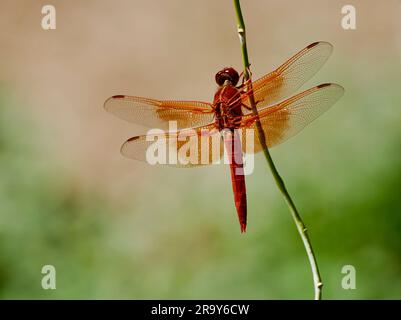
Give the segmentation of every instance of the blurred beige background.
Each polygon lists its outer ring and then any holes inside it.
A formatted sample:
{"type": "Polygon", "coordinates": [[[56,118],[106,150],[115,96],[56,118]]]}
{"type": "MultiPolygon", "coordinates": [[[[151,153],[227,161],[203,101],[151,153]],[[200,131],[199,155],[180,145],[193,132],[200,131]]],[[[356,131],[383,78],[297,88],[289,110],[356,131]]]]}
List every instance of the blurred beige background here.
{"type": "MultiPolygon", "coordinates": [[[[95,267],[102,279],[92,279],[91,290],[71,287],[68,292],[58,291],[58,297],[197,298],[308,298],[312,295],[310,273],[300,241],[262,158],[258,156],[255,173],[248,179],[250,227],[245,237],[239,234],[227,168],[215,167],[189,171],[153,167],[123,158],[119,152],[120,145],[128,138],[145,130],[113,117],[102,109],[105,98],[118,93],[165,99],[190,99],[211,101],[215,90],[214,74],[224,66],[232,66],[240,70],[242,62],[232,1],[154,1],[110,0],[62,1],[2,0],[0,16],[0,85],[14,103],[18,117],[5,120],[23,143],[35,146],[35,156],[31,159],[44,173],[49,169],[50,180],[65,179],[71,193],[95,192],[107,205],[107,214],[89,219],[102,221],[102,234],[95,242],[99,251],[90,266],[77,263],[71,277],[77,280],[95,267]],[[55,5],[57,12],[57,30],[44,31],[41,27],[41,7],[46,4],[55,5]],[[284,268],[289,276],[279,284],[271,281],[284,268]],[[122,289],[128,277],[133,291],[122,289]],[[280,245],[288,241],[292,247],[286,252],[280,245]],[[28,120],[34,127],[22,125],[18,119],[28,120]]],[[[353,224],[347,218],[348,200],[356,206],[353,210],[359,222],[363,214],[354,196],[363,203],[375,193],[368,186],[384,176],[383,171],[400,159],[394,154],[400,116],[401,1],[384,1],[362,0],[351,2],[357,8],[357,30],[347,31],[341,28],[341,6],[350,3],[342,1],[278,1],[255,0],[242,2],[246,23],[250,58],[255,79],[272,70],[306,45],[321,39],[334,45],[334,53],[321,71],[304,88],[323,82],[336,82],[346,87],[346,95],[325,115],[303,133],[272,152],[309,226],[327,284],[328,298],[396,297],[400,290],[389,291],[400,257],[389,254],[388,258],[394,269],[381,291],[375,287],[354,293],[341,291],[338,284],[340,266],[352,260],[350,243],[338,242],[343,236],[331,228],[336,225],[352,233],[353,224]]],[[[11,282],[2,295],[6,297],[43,297],[44,293],[34,288],[25,295],[20,292],[22,285],[14,285],[13,276],[7,276],[11,282]]],[[[384,249],[380,248],[358,257],[361,266],[369,261],[384,249]]],[[[84,222],[89,226],[80,236],[84,243],[92,220],[84,222]]],[[[42,253],[51,245],[46,241],[36,249],[42,253]]],[[[57,228],[63,230],[70,221],[68,216],[57,228]]],[[[362,276],[369,280],[377,270],[373,269],[362,276]]],[[[366,230],[359,230],[361,249],[366,230]]],[[[364,222],[372,229],[378,221],[364,222]]],[[[20,239],[16,232],[5,239],[20,239]]],[[[43,260],[51,260],[46,252],[43,260]]],[[[80,210],[70,209],[79,215],[80,210]]]]}

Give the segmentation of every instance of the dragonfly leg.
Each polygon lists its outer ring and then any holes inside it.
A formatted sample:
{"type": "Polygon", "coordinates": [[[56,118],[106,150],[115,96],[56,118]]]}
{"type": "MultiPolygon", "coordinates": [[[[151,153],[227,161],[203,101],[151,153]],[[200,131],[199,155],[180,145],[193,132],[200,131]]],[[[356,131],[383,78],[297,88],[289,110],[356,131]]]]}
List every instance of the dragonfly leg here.
{"type": "Polygon", "coordinates": [[[247,105],[243,103],[241,103],[242,107],[243,107],[248,110],[252,110],[252,108],[247,105]]]}
{"type": "MultiPolygon", "coordinates": [[[[240,74],[240,78],[242,78],[241,83],[242,84],[237,87],[238,88],[240,89],[243,88],[244,84],[250,80],[248,79],[249,80],[245,80],[244,73],[244,72],[243,70],[240,74]]],[[[247,69],[247,73],[251,78],[252,74],[252,73],[250,69],[250,66],[248,66],[247,69]]]]}

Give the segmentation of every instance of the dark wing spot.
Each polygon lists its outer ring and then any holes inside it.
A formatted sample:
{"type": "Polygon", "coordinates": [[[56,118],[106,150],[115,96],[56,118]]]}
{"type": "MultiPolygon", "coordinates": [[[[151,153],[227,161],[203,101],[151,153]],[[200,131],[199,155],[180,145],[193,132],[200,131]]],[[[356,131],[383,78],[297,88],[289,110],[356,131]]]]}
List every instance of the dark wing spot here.
{"type": "Polygon", "coordinates": [[[125,97],[124,95],[115,95],[113,96],[112,97],[112,98],[117,99],[121,99],[125,97]]]}
{"type": "Polygon", "coordinates": [[[130,138],[126,141],[129,142],[134,141],[140,138],[140,136],[136,136],[131,138],[130,138]]]}
{"type": "Polygon", "coordinates": [[[307,46],[307,49],[309,49],[319,44],[319,42],[315,42],[307,46]]]}
{"type": "Polygon", "coordinates": [[[317,88],[321,88],[326,87],[331,85],[331,83],[323,83],[325,84],[321,84],[317,86],[317,88]]]}

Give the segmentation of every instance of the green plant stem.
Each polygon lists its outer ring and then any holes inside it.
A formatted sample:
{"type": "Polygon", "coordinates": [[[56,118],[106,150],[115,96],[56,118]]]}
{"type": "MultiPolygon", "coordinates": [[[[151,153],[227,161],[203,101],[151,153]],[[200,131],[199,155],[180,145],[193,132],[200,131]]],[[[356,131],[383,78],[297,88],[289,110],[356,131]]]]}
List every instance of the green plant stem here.
{"type": "Polygon", "coordinates": [[[248,82],[249,98],[253,114],[256,118],[256,126],[259,140],[263,149],[264,154],[276,183],[279,189],[284,197],[303,242],[310,264],[312,271],[315,295],[314,294],[315,300],[320,300],[322,296],[322,286],[323,286],[314,252],[312,248],[311,242],[308,236],[307,229],[290,195],[287,190],[283,180],[280,176],[268,149],[264,132],[260,122],[254,96],[251,78],[249,58],[247,49],[245,25],[240,5],[240,0],[234,0],[234,6],[236,11],[238,32],[241,44],[242,53],[244,68],[244,80],[248,82]]]}

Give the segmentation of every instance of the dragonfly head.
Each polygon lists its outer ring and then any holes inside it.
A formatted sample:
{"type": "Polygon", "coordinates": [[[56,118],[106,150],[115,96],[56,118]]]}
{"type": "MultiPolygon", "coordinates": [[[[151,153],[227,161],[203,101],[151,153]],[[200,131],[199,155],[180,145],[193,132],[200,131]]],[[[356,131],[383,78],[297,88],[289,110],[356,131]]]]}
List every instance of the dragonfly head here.
{"type": "Polygon", "coordinates": [[[226,67],[217,73],[215,76],[216,83],[220,86],[222,86],[228,81],[231,85],[236,86],[239,80],[239,76],[238,72],[234,69],[230,67],[226,67]]]}

